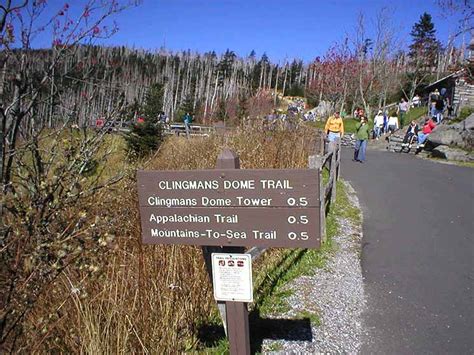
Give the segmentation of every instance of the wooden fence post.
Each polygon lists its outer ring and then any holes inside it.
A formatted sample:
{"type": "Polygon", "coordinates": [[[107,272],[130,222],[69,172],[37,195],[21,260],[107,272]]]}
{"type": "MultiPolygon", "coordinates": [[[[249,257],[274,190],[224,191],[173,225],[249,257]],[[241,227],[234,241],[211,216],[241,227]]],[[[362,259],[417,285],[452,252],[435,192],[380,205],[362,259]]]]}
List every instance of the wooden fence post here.
{"type": "MultiPolygon", "coordinates": [[[[319,191],[320,213],[320,236],[323,244],[326,240],[326,229],[325,222],[326,224],[325,217],[326,203],[325,198],[325,194],[324,183],[322,177],[322,173],[324,165],[324,149],[322,152],[322,156],[313,155],[309,157],[309,165],[308,163],[310,169],[317,169],[319,173],[320,181],[319,191]]],[[[324,145],[324,140],[323,143],[324,145]]]]}
{"type": "Polygon", "coordinates": [[[330,143],[331,147],[330,150],[332,153],[331,159],[330,174],[330,178],[329,176],[330,181],[332,180],[331,194],[330,198],[330,202],[332,205],[335,201],[336,197],[336,185],[337,180],[336,176],[337,172],[336,170],[337,166],[337,142],[332,142],[330,143]]]}
{"type": "Polygon", "coordinates": [[[320,230],[321,240],[323,243],[327,241],[326,234],[326,209],[325,190],[322,175],[323,166],[322,165],[319,169],[320,181],[320,230]]]}

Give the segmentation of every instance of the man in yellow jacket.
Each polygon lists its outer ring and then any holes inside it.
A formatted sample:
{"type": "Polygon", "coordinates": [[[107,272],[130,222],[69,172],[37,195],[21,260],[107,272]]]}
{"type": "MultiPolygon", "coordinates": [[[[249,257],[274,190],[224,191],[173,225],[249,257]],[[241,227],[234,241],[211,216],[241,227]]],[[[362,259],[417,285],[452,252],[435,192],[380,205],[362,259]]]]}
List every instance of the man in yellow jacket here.
{"type": "Polygon", "coordinates": [[[329,142],[332,142],[342,137],[344,133],[344,124],[339,112],[335,112],[335,114],[334,115],[329,117],[326,123],[325,127],[325,131],[327,135],[329,142]]]}

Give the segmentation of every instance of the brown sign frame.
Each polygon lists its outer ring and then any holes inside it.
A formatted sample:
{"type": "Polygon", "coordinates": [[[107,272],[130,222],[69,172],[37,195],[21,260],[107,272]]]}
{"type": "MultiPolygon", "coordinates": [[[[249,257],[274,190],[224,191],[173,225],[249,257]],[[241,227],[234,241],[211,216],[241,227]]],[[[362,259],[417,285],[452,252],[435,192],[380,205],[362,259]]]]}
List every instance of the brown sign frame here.
{"type": "Polygon", "coordinates": [[[217,169],[213,170],[179,171],[137,171],[139,201],[142,230],[142,240],[144,244],[175,244],[209,246],[272,247],[299,248],[319,248],[321,243],[320,226],[319,173],[313,169],[217,169]],[[185,221],[180,219],[156,222],[156,216],[167,217],[190,217],[185,221]],[[215,219],[218,213],[237,221],[223,222],[215,219]],[[193,220],[192,216],[202,217],[200,221],[193,220]]]}

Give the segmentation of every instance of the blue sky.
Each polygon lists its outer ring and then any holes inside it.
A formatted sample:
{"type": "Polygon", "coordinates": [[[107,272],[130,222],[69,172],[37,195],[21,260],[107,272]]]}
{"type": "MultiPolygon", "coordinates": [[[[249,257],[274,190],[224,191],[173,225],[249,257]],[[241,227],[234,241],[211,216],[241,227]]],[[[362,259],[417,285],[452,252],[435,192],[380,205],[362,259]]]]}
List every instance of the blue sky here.
{"type": "MultiPolygon", "coordinates": [[[[115,17],[120,31],[112,38],[101,42],[108,45],[122,45],[153,50],[157,49],[164,45],[168,49],[175,51],[189,49],[193,51],[203,52],[213,50],[220,54],[229,48],[241,56],[247,56],[253,48],[259,58],[265,51],[272,61],[297,58],[309,61],[325,52],[334,42],[343,40],[345,36],[353,34],[359,12],[363,13],[367,20],[367,28],[369,33],[373,27],[373,20],[382,8],[388,8],[391,17],[392,25],[396,28],[398,37],[405,46],[410,42],[409,33],[413,25],[424,11],[432,14],[439,38],[444,44],[457,27],[456,17],[444,17],[436,0],[370,0],[366,1],[348,0],[294,0],[290,1],[276,0],[144,0],[141,6],[129,9],[115,17]]],[[[69,1],[72,13],[80,10],[84,1],[79,0],[69,1]]],[[[45,33],[34,46],[47,47],[51,41],[45,33]]],[[[51,0],[47,3],[56,9],[61,7],[65,1],[51,0]]]]}

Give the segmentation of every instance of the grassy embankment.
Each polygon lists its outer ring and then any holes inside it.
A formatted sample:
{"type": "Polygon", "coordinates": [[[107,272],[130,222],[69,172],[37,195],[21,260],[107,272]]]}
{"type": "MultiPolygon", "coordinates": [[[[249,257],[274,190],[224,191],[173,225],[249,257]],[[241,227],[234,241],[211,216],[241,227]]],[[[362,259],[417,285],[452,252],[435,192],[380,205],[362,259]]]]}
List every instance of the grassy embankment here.
{"type": "Polygon", "coordinates": [[[448,124],[453,124],[461,122],[474,112],[474,107],[470,106],[464,106],[460,111],[458,117],[456,117],[450,120],[448,124]]]}
{"type": "MultiPolygon", "coordinates": [[[[203,328],[216,322],[217,311],[204,265],[200,248],[185,246],[143,246],[141,242],[135,177],[133,173],[118,184],[98,192],[85,204],[71,207],[71,215],[87,212],[86,224],[94,225],[97,243],[104,243],[105,238],[110,247],[102,254],[94,256],[94,265],[71,265],[46,291],[27,320],[22,341],[24,348],[40,352],[56,352],[119,353],[148,352],[172,353],[203,350],[207,345],[201,337],[203,328]]],[[[213,136],[209,138],[188,140],[178,137],[169,137],[154,157],[140,164],[127,162],[123,152],[124,143],[120,138],[109,136],[107,146],[116,148],[101,176],[111,176],[120,171],[134,171],[137,167],[162,170],[201,169],[213,168],[219,153],[226,146],[239,153],[242,168],[305,168],[314,138],[314,131],[302,129],[291,132],[277,129],[271,132],[251,128],[238,130],[230,137],[213,136]]],[[[275,249],[266,253],[255,266],[257,309],[266,309],[262,294],[276,290],[280,271],[270,270],[285,270],[298,260],[305,260],[294,251],[275,249]]],[[[85,248],[84,253],[96,253],[85,248]]],[[[312,262],[316,262],[318,257],[314,254],[312,262]]]]}

